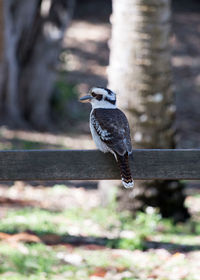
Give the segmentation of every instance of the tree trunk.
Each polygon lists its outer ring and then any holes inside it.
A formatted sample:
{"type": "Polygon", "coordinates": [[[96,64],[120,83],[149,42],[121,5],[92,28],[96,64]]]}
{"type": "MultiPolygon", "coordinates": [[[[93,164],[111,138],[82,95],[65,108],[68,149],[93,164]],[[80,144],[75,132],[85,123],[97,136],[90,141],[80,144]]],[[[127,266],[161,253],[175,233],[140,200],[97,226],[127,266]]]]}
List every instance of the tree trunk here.
{"type": "MultiPolygon", "coordinates": [[[[109,87],[116,91],[119,104],[122,109],[128,116],[132,132],[133,148],[158,148],[163,149],[175,147],[175,131],[174,124],[175,110],[171,72],[169,40],[170,32],[170,0],[113,0],[112,31],[111,51],[109,73],[109,87]]],[[[123,190],[119,195],[119,207],[132,210],[134,212],[137,210],[144,210],[148,206],[158,207],[164,217],[173,217],[175,221],[182,220],[188,217],[188,213],[183,204],[184,202],[183,185],[176,181],[150,181],[148,182],[138,181],[133,191],[127,191],[123,190]]]]}
{"type": "Polygon", "coordinates": [[[3,33],[4,27],[3,12],[3,4],[2,0],[0,0],[0,62],[2,62],[4,50],[4,37],[3,33]]]}
{"type": "Polygon", "coordinates": [[[73,10],[74,0],[22,0],[18,1],[14,0],[4,0],[5,37],[5,43],[6,71],[4,77],[6,87],[3,94],[5,96],[4,101],[4,113],[17,123],[29,122],[36,127],[41,129],[46,127],[49,122],[49,107],[52,90],[56,77],[56,68],[65,30],[67,27],[73,10]]]}

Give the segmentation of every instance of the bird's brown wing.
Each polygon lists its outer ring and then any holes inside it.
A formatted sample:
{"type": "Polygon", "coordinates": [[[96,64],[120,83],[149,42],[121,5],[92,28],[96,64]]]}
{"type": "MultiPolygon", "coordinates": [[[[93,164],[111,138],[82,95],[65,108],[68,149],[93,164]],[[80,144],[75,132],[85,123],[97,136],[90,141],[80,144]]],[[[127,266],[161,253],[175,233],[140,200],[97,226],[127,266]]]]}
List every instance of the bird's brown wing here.
{"type": "Polygon", "coordinates": [[[98,109],[94,109],[91,115],[91,122],[100,138],[109,148],[115,152],[120,155],[124,155],[127,151],[129,155],[132,151],[132,148],[130,136],[130,131],[128,121],[124,113],[118,109],[110,109],[96,108],[98,109]]]}

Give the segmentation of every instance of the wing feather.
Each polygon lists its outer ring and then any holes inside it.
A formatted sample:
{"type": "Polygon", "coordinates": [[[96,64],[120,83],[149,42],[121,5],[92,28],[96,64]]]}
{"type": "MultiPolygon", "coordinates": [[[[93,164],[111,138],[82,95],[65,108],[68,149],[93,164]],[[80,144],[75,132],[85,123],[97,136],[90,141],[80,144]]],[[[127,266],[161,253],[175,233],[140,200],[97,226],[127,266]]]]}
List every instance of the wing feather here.
{"type": "Polygon", "coordinates": [[[97,108],[99,109],[94,109],[91,115],[91,122],[100,138],[109,148],[120,155],[124,155],[127,151],[129,154],[132,152],[132,148],[130,135],[130,131],[128,121],[125,115],[121,110],[117,109],[109,109],[97,108]]]}

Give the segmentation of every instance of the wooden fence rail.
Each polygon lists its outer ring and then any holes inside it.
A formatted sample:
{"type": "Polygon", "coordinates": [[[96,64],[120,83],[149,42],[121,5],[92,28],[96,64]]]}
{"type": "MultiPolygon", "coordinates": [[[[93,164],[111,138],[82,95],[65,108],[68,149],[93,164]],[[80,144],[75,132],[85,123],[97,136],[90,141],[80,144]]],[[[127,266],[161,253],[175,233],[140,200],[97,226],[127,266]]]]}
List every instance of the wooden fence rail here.
{"type": "MultiPolygon", "coordinates": [[[[117,163],[111,154],[104,154],[96,150],[23,150],[15,151],[0,151],[0,181],[29,180],[92,180],[115,179],[120,179],[117,163]]],[[[200,180],[200,149],[186,150],[146,150],[134,150],[130,162],[132,173],[134,179],[185,179],[200,180]]]]}

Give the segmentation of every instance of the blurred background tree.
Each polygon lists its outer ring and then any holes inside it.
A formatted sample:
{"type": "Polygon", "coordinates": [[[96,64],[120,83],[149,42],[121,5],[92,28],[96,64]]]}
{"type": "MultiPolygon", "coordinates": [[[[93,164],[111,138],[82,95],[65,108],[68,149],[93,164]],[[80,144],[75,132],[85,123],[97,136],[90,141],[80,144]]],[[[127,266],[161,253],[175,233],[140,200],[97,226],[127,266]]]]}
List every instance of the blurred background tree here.
{"type": "Polygon", "coordinates": [[[12,0],[5,0],[1,2],[1,23],[4,9],[5,58],[4,61],[4,71],[1,83],[0,101],[1,107],[1,116],[6,117],[17,125],[23,126],[29,123],[37,129],[43,129],[48,127],[50,123],[49,120],[50,100],[56,77],[56,69],[65,31],[69,24],[74,8],[74,0],[22,0],[18,1],[12,0]]]}
{"type": "MultiPolygon", "coordinates": [[[[171,149],[175,148],[175,129],[174,125],[175,111],[171,67],[170,59],[171,60],[169,43],[171,18],[170,7],[170,0],[113,0],[112,31],[111,53],[109,71],[109,87],[116,91],[120,107],[127,113],[132,130],[133,148],[162,149],[171,149]]],[[[177,181],[137,181],[134,190],[128,191],[122,190],[118,197],[120,209],[128,209],[134,212],[138,210],[144,210],[148,206],[158,207],[163,217],[173,217],[175,221],[183,221],[190,216],[184,206],[185,197],[183,191],[183,184],[177,181]]]]}
{"type": "Polygon", "coordinates": [[[2,80],[3,72],[3,65],[4,49],[4,28],[3,11],[3,1],[0,1],[0,93],[1,91],[2,80]]]}

